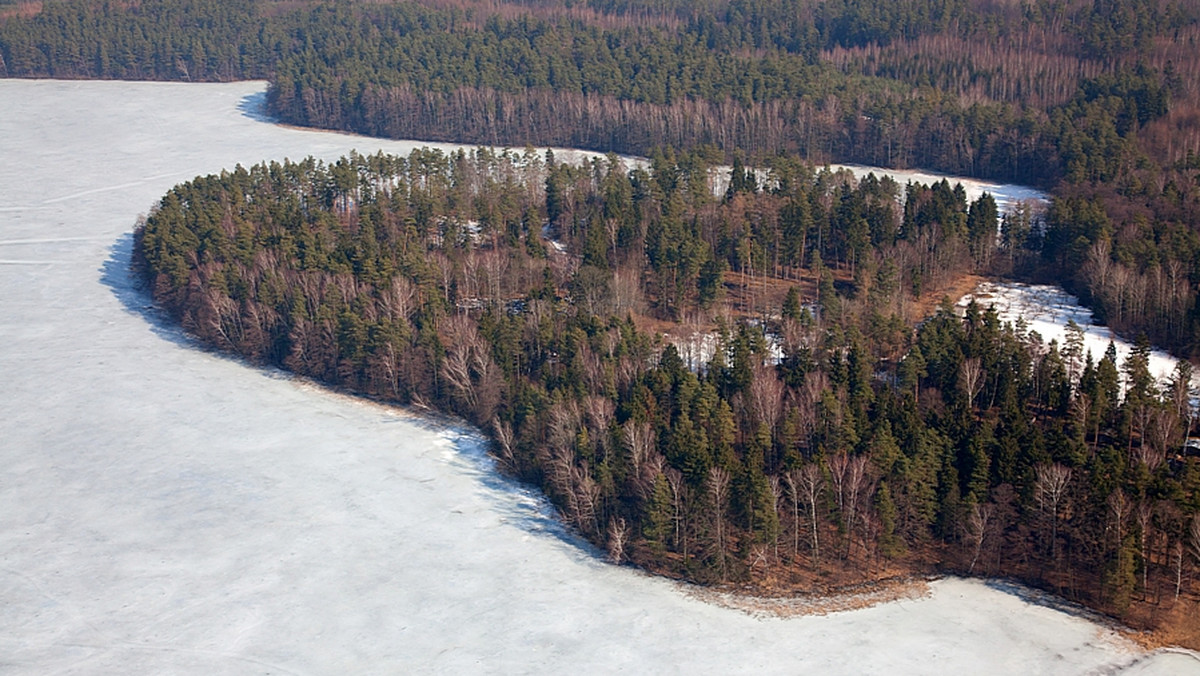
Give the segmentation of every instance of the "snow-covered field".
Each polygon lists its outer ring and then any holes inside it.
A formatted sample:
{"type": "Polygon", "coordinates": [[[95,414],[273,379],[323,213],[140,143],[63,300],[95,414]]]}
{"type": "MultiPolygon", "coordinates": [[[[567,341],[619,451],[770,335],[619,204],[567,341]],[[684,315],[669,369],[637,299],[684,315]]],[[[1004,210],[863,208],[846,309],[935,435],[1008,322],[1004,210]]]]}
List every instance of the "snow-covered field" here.
{"type": "Polygon", "coordinates": [[[210,85],[0,80],[0,496],[0,674],[445,673],[512,672],[971,674],[1200,674],[1200,661],[1188,653],[1145,653],[1101,625],[1025,599],[1021,589],[955,578],[934,583],[930,596],[849,612],[786,619],[758,617],[697,600],[669,582],[610,566],[560,528],[535,496],[495,475],[476,437],[412,415],[364,403],[204,352],[150,310],[126,273],[134,219],[175,183],[242,162],[387,150],[401,153],[416,145],[276,127],[261,118],[262,83],[210,85]]]}
{"type": "MultiPolygon", "coordinates": [[[[1011,282],[983,282],[973,293],[963,297],[957,305],[964,307],[973,297],[983,309],[993,305],[1002,321],[1015,323],[1023,317],[1030,331],[1036,331],[1046,343],[1056,340],[1061,351],[1065,341],[1067,323],[1072,320],[1084,330],[1084,350],[1091,353],[1094,362],[1099,361],[1104,355],[1110,341],[1114,344],[1118,357],[1118,366],[1124,363],[1132,348],[1131,343],[1116,335],[1106,326],[1095,324],[1092,311],[1078,304],[1078,299],[1057,286],[1024,284],[1011,282]]],[[[1176,360],[1164,351],[1154,349],[1150,356],[1150,370],[1162,386],[1170,380],[1176,367],[1176,360]]]]}

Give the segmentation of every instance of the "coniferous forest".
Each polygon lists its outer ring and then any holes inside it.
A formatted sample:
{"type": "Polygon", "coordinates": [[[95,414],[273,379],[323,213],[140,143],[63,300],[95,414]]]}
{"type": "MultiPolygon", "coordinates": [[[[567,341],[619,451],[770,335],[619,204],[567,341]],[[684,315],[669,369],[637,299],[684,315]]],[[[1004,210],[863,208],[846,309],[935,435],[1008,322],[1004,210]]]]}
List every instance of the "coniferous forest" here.
{"type": "Polygon", "coordinates": [[[504,470],[542,487],[570,526],[619,561],[702,583],[745,583],[763,591],[824,588],[937,570],[1020,578],[1142,626],[1170,626],[1174,640],[1200,646],[1200,458],[1186,452],[1195,412],[1186,360],[1169,383],[1156,383],[1147,368],[1151,344],[1194,359],[1200,352],[1200,9],[1197,0],[885,0],[520,0],[353,3],[189,0],[0,2],[0,76],[191,80],[268,79],[268,110],[284,122],[377,135],[510,146],[559,145],[647,156],[646,165],[626,166],[615,155],[574,165],[534,151],[373,156],[240,167],[175,187],[137,229],[134,259],[160,305],[205,343],[354,392],[457,414],[484,429],[504,470]],[[974,303],[958,313],[943,299],[979,274],[1062,284],[1137,346],[1130,358],[1084,352],[1078,330],[1056,345],[974,303]],[[913,167],[1036,185],[1052,191],[1044,216],[1022,207],[1001,217],[991,196],[971,202],[949,181],[922,187],[813,169],[826,160],[913,167]],[[712,332],[719,343],[711,359],[696,360],[685,337],[712,332]]]}

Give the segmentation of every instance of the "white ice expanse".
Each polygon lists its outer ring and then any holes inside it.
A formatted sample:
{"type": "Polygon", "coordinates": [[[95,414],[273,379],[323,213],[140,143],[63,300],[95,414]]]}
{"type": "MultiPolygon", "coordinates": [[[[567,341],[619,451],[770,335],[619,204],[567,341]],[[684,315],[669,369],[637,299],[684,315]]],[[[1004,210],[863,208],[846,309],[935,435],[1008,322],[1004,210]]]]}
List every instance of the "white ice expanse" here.
{"type": "MultiPolygon", "coordinates": [[[[1064,347],[1067,323],[1072,320],[1084,330],[1084,350],[1091,353],[1093,362],[1098,362],[1104,355],[1111,340],[1118,354],[1118,366],[1123,364],[1132,349],[1132,344],[1116,335],[1109,327],[1095,323],[1092,311],[1078,304],[1078,299],[1057,286],[1033,285],[1011,282],[984,282],[974,292],[963,297],[957,305],[964,308],[973,298],[983,308],[994,306],[1001,321],[1015,323],[1023,317],[1030,331],[1036,331],[1047,344],[1052,340],[1056,341],[1060,350],[1064,347]]],[[[1162,350],[1152,350],[1150,357],[1150,371],[1163,387],[1170,381],[1176,368],[1177,360],[1162,350]]]]}
{"type": "Polygon", "coordinates": [[[952,187],[956,184],[962,184],[968,204],[978,199],[986,192],[992,195],[1001,214],[1007,213],[1020,202],[1028,202],[1039,208],[1048,201],[1048,194],[1030,187],[1014,184],[1005,184],[969,178],[952,176],[923,170],[898,170],[853,164],[832,164],[828,167],[835,172],[842,169],[848,170],[860,181],[872,172],[878,177],[886,175],[893,179],[903,188],[908,182],[930,185],[947,179],[952,187]]]}
{"type": "Polygon", "coordinates": [[[1022,591],[1001,584],[951,579],[933,583],[931,595],[852,612],[787,619],[757,617],[698,601],[672,583],[608,565],[557,525],[537,497],[494,474],[477,438],[411,415],[354,400],[202,351],[148,308],[127,274],[131,226],[170,186],[199,174],[267,159],[338,156],[351,150],[404,152],[416,145],[278,127],[260,118],[261,82],[214,85],[0,80],[0,507],[0,674],[129,674],[572,673],[1200,674],[1200,662],[1191,653],[1145,653],[1100,624],[1025,599],[1022,591]]]}
{"type": "MultiPolygon", "coordinates": [[[[899,183],[901,193],[897,196],[902,202],[905,196],[904,187],[909,183],[931,185],[947,179],[952,186],[962,184],[968,204],[980,198],[985,192],[991,194],[997,205],[1000,215],[1010,212],[1018,203],[1028,203],[1037,211],[1048,205],[1049,197],[1047,193],[1028,186],[1001,183],[916,169],[894,169],[865,165],[832,163],[815,169],[825,168],[833,172],[847,170],[859,181],[873,173],[878,179],[887,176],[899,183]]],[[[709,180],[714,195],[724,195],[729,185],[732,167],[728,165],[719,165],[710,169],[709,180]]],[[[770,171],[765,169],[754,169],[759,186],[770,183],[770,171]]],[[[645,163],[637,158],[624,158],[627,163],[636,163],[644,167],[645,163]]]]}

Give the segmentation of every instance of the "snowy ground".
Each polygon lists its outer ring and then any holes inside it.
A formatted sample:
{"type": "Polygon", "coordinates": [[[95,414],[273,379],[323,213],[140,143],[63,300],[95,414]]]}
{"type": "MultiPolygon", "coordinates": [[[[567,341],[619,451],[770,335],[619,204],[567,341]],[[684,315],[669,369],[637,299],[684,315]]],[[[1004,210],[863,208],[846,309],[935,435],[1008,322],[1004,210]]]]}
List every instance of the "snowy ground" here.
{"type": "Polygon", "coordinates": [[[831,615],[782,619],[757,617],[697,600],[668,582],[604,564],[558,526],[535,497],[494,474],[476,439],[423,419],[350,399],[202,351],[148,308],[127,275],[131,225],[171,184],[241,162],[410,148],[414,145],[276,127],[261,119],[262,84],[191,85],[0,80],[0,460],[0,673],[276,674],[546,672],[973,674],[1200,674],[1200,661],[1188,653],[1146,653],[1087,619],[1029,601],[1020,589],[977,581],[946,580],[933,584],[931,596],[831,615]]]}
{"type": "MultiPolygon", "coordinates": [[[[675,346],[686,368],[694,372],[699,372],[708,368],[721,344],[720,334],[714,331],[706,332],[696,331],[689,334],[668,335],[666,340],[675,346]]],[[[785,357],[784,348],[777,334],[767,331],[764,336],[766,342],[767,356],[764,361],[770,364],[780,364],[785,357]]],[[[727,360],[733,356],[727,352],[727,360]]],[[[751,324],[756,324],[756,320],[751,320],[751,324]]]]}
{"type": "MultiPolygon", "coordinates": [[[[1099,361],[1104,355],[1110,341],[1116,346],[1119,367],[1129,355],[1132,345],[1114,333],[1106,326],[1095,324],[1092,311],[1078,304],[1078,299],[1057,286],[999,282],[984,282],[973,293],[963,297],[957,305],[964,308],[973,297],[983,308],[994,306],[1002,321],[1015,323],[1019,318],[1024,318],[1030,330],[1038,333],[1046,343],[1055,339],[1061,351],[1065,340],[1067,322],[1072,320],[1085,330],[1084,343],[1085,352],[1090,352],[1094,361],[1099,361]]],[[[1176,367],[1176,360],[1164,351],[1156,350],[1150,354],[1150,370],[1162,386],[1170,380],[1176,367]]]]}

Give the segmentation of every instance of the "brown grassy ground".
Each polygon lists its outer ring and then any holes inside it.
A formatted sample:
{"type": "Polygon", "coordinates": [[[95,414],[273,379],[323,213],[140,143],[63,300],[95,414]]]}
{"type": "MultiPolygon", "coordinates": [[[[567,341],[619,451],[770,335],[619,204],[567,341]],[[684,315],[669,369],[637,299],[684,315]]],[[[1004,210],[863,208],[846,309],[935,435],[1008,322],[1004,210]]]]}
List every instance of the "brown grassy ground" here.
{"type": "Polygon", "coordinates": [[[1148,649],[1178,646],[1194,650],[1200,650],[1200,600],[1183,596],[1165,609],[1143,608],[1141,613],[1135,608],[1126,621],[1132,628],[1122,631],[1127,637],[1148,649]]]}
{"type": "Polygon", "coordinates": [[[685,591],[688,595],[708,603],[758,616],[791,617],[807,615],[819,615],[856,610],[897,600],[912,600],[928,596],[930,592],[927,579],[906,576],[876,580],[850,587],[822,592],[766,596],[707,587],[686,586],[685,591]]]}
{"type": "Polygon", "coordinates": [[[919,321],[934,314],[943,298],[948,298],[954,303],[963,296],[975,290],[986,278],[971,274],[965,274],[956,278],[944,287],[924,294],[911,305],[911,315],[914,321],[919,321]]]}

